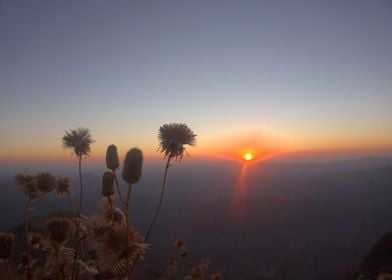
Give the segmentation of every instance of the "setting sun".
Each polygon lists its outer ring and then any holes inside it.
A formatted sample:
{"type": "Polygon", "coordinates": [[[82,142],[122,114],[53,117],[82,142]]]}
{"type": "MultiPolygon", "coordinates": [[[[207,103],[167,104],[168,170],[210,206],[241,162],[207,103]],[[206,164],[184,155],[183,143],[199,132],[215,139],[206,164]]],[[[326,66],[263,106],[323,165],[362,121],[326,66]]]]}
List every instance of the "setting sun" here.
{"type": "Polygon", "coordinates": [[[244,159],[248,161],[252,160],[253,159],[253,155],[251,153],[247,153],[244,155],[244,159]]]}

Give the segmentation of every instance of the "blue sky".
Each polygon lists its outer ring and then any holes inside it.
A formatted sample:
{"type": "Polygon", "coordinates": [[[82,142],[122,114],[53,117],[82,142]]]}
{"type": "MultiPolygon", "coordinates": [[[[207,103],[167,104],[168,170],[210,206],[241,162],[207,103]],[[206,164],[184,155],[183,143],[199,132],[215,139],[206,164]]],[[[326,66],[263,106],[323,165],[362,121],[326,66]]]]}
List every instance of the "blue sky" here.
{"type": "Polygon", "coordinates": [[[368,148],[392,149],[392,55],[392,1],[336,0],[314,1],[106,1],[1,1],[0,6],[0,118],[1,144],[4,158],[40,157],[43,153],[63,155],[60,140],[65,130],[80,126],[89,127],[97,141],[97,155],[102,154],[107,144],[117,143],[121,151],[131,146],[138,146],[154,154],[157,146],[156,133],[160,125],[166,122],[187,122],[199,136],[200,149],[217,146],[225,137],[213,140],[215,135],[227,135],[240,129],[261,130],[284,136],[291,145],[301,149],[368,148]]]}

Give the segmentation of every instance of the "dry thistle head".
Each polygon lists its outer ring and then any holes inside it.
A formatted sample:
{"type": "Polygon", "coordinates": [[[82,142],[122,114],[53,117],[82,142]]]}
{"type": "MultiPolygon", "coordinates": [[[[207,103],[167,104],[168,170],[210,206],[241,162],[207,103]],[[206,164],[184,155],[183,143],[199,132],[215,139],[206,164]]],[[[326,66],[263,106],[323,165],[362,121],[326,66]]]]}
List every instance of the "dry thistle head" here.
{"type": "Polygon", "coordinates": [[[29,245],[35,249],[40,249],[42,247],[42,243],[44,240],[43,236],[41,234],[37,233],[30,233],[29,235],[28,242],[29,240],[29,245]]]}
{"type": "Polygon", "coordinates": [[[142,172],[143,155],[141,150],[137,148],[134,148],[127,152],[124,162],[123,170],[122,175],[123,179],[128,183],[132,184],[138,182],[141,176],[142,172]]]}
{"type": "Polygon", "coordinates": [[[112,144],[107,147],[106,156],[106,167],[114,172],[120,166],[119,162],[119,158],[116,146],[112,144]]]}
{"type": "Polygon", "coordinates": [[[104,210],[106,211],[105,212],[104,216],[106,221],[110,222],[112,219],[112,215],[113,213],[114,222],[115,224],[119,224],[120,225],[124,223],[126,218],[123,212],[118,208],[110,209],[112,208],[108,208],[104,210]]]}
{"type": "Polygon", "coordinates": [[[35,177],[25,171],[22,172],[17,174],[14,178],[15,181],[17,185],[21,186],[21,191],[31,199],[33,199],[39,196],[40,192],[38,188],[37,181],[35,177]]]}
{"type": "Polygon", "coordinates": [[[70,182],[68,177],[64,177],[58,176],[57,179],[56,189],[55,190],[58,196],[62,197],[65,195],[70,193],[70,182]]]}
{"type": "Polygon", "coordinates": [[[105,171],[102,177],[102,185],[101,194],[104,196],[109,197],[114,194],[114,176],[112,172],[108,171],[105,171]]]}
{"type": "Polygon", "coordinates": [[[115,225],[110,228],[102,240],[103,244],[109,249],[113,251],[119,258],[124,258],[124,259],[133,255],[140,254],[139,250],[137,246],[134,245],[137,243],[142,243],[143,241],[137,232],[130,226],[128,229],[121,225],[115,225]]]}
{"type": "Polygon", "coordinates": [[[56,243],[61,244],[65,242],[68,238],[69,232],[71,227],[71,223],[68,219],[64,218],[52,218],[47,221],[46,222],[46,226],[48,230],[50,240],[53,242],[58,242],[56,243]]]}
{"type": "Polygon", "coordinates": [[[56,179],[54,176],[47,172],[39,172],[35,177],[37,186],[40,192],[45,193],[51,192],[55,187],[56,185],[56,179]]]}
{"type": "Polygon", "coordinates": [[[0,233],[0,259],[8,259],[11,257],[13,250],[14,246],[14,242],[15,238],[13,234],[2,232],[4,233],[0,233]]]}
{"type": "Polygon", "coordinates": [[[216,273],[212,273],[210,276],[210,279],[213,280],[223,280],[223,276],[222,273],[218,272],[214,272],[216,273]]]}
{"type": "Polygon", "coordinates": [[[174,158],[177,160],[181,160],[185,151],[184,145],[188,145],[193,146],[196,142],[196,136],[190,128],[186,124],[180,123],[168,123],[170,124],[165,124],[159,128],[158,136],[160,143],[160,149],[159,147],[160,152],[164,153],[169,159],[174,158]]]}
{"type": "Polygon", "coordinates": [[[63,147],[66,149],[72,149],[75,154],[78,158],[87,157],[89,156],[90,152],[91,151],[90,146],[94,141],[91,136],[89,129],[85,128],[78,128],[76,129],[71,129],[69,132],[65,132],[65,134],[62,139],[63,143],[63,147]]]}

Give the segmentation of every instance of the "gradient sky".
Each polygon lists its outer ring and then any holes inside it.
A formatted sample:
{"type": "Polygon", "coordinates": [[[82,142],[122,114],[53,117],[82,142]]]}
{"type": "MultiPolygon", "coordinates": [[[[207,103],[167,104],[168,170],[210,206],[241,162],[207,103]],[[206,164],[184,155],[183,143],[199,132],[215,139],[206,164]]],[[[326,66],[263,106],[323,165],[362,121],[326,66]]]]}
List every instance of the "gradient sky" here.
{"type": "Polygon", "coordinates": [[[64,0],[30,1],[0,0],[0,161],[69,158],[69,153],[61,148],[61,138],[66,130],[82,126],[89,128],[95,140],[92,157],[102,157],[108,144],[116,144],[122,153],[134,145],[142,148],[147,155],[155,155],[158,143],[156,135],[160,125],[167,122],[186,122],[198,135],[198,147],[190,151],[195,154],[228,153],[246,149],[280,151],[293,150],[392,150],[392,0],[261,1],[195,0],[166,1],[64,0]]]}

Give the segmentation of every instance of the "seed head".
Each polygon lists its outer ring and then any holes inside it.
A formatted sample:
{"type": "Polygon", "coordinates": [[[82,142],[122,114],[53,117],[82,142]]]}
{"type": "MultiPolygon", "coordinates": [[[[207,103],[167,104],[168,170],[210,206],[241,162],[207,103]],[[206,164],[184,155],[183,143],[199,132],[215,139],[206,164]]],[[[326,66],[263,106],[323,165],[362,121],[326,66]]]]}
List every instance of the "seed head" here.
{"type": "Polygon", "coordinates": [[[68,239],[68,235],[71,227],[71,223],[68,219],[64,218],[51,218],[46,222],[46,226],[48,230],[50,240],[59,243],[57,244],[61,244],[63,243],[68,239]]]}
{"type": "Polygon", "coordinates": [[[63,197],[65,194],[69,194],[70,192],[70,182],[68,177],[64,177],[58,176],[57,180],[56,189],[56,193],[61,197],[63,197]]]}
{"type": "Polygon", "coordinates": [[[158,136],[160,143],[160,149],[159,147],[160,152],[164,153],[169,159],[174,158],[177,160],[181,160],[185,151],[184,145],[188,145],[193,146],[196,142],[196,136],[190,128],[186,124],[180,123],[168,123],[170,124],[165,124],[159,128],[158,136]]]}
{"type": "Polygon", "coordinates": [[[123,170],[122,175],[123,179],[128,183],[132,184],[138,182],[141,176],[142,172],[143,155],[141,150],[137,148],[134,148],[127,152],[124,162],[123,170]]]}
{"type": "Polygon", "coordinates": [[[75,154],[78,158],[87,157],[89,156],[91,149],[90,150],[90,145],[94,142],[88,129],[86,128],[79,128],[75,129],[71,129],[69,132],[65,132],[65,134],[62,139],[63,143],[63,147],[66,149],[72,149],[75,154]]]}
{"type": "Polygon", "coordinates": [[[115,171],[120,166],[119,163],[119,158],[116,146],[112,144],[107,147],[106,156],[106,164],[107,168],[113,171],[115,171]]]}
{"type": "Polygon", "coordinates": [[[16,184],[20,186],[22,192],[31,199],[33,199],[39,196],[40,195],[40,191],[37,184],[37,178],[33,176],[25,171],[22,172],[17,174],[14,178],[16,184]]]}
{"type": "Polygon", "coordinates": [[[14,246],[14,241],[15,239],[13,234],[2,232],[4,233],[0,233],[0,259],[8,259],[11,257],[14,246]]]}
{"type": "Polygon", "coordinates": [[[105,171],[102,178],[102,185],[101,194],[104,196],[109,197],[114,194],[114,176],[112,172],[108,171],[105,171]]]}
{"type": "Polygon", "coordinates": [[[36,180],[37,186],[40,192],[45,193],[51,192],[55,187],[56,185],[56,179],[54,176],[47,172],[41,172],[36,175],[36,180]]]}

